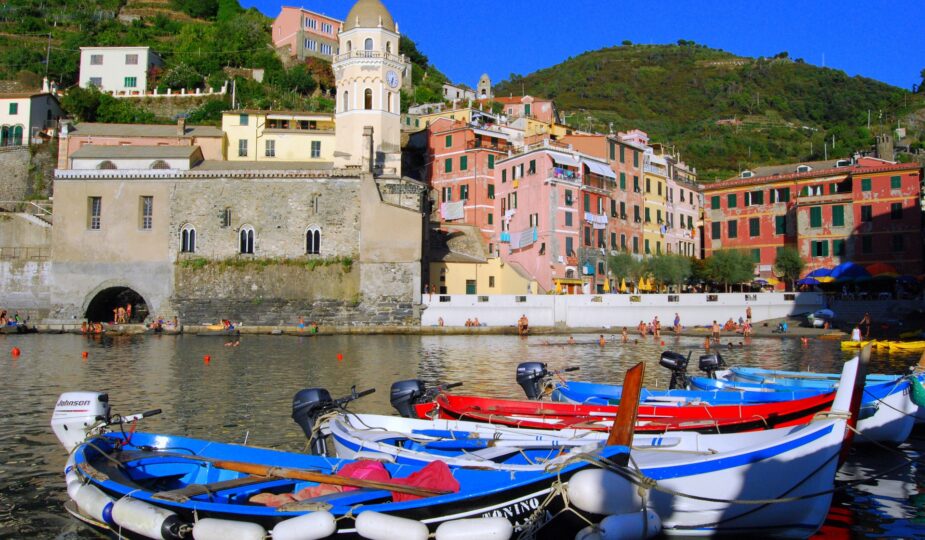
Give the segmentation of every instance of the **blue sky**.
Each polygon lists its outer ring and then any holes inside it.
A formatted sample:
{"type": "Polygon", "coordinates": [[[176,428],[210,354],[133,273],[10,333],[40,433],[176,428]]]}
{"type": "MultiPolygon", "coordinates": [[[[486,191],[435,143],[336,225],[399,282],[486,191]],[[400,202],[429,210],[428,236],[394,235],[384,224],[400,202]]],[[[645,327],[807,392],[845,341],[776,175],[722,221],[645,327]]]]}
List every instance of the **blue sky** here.
{"type": "MultiPolygon", "coordinates": [[[[618,44],[627,39],[637,43],[673,43],[682,38],[745,56],[772,56],[782,51],[813,64],[845,70],[849,75],[862,75],[909,89],[921,81],[920,72],[925,66],[925,38],[921,37],[925,16],[925,2],[918,0],[900,3],[877,0],[722,0],[668,0],[664,2],[609,0],[473,0],[446,3],[432,0],[383,0],[401,28],[437,66],[453,80],[474,86],[482,72],[487,72],[495,83],[515,73],[524,75],[588,51],[618,44]]],[[[295,5],[343,19],[355,0],[293,0],[285,5],[295,5]]],[[[270,17],[275,17],[284,3],[279,0],[240,0],[245,7],[255,6],[270,17]]]]}

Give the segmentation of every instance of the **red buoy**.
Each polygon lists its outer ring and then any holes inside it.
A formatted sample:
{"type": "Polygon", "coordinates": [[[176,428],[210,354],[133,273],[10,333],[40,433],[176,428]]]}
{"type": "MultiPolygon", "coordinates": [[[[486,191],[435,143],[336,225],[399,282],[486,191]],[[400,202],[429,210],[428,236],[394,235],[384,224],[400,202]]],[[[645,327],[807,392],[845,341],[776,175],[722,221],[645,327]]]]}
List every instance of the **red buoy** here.
{"type": "Polygon", "coordinates": [[[340,353],[338,353],[336,357],[339,362],[343,361],[343,355],[340,353]]]}
{"type": "Polygon", "coordinates": [[[211,356],[209,355],[204,355],[203,359],[206,364],[210,363],[211,359],[211,356]]]}
{"type": "Polygon", "coordinates": [[[82,358],[86,359],[88,358],[89,354],[87,351],[83,351],[85,352],[82,352],[82,358]]]}
{"type": "Polygon", "coordinates": [[[19,357],[21,354],[21,350],[17,347],[13,347],[11,350],[11,355],[14,357],[19,357]]]}

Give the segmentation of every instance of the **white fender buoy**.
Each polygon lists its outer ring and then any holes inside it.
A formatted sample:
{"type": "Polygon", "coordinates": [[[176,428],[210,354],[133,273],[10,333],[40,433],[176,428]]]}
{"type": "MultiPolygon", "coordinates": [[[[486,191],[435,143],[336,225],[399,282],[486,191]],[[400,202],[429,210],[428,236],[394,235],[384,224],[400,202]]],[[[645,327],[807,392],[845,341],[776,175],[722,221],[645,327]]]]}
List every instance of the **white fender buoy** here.
{"type": "Polygon", "coordinates": [[[436,530],[436,540],[506,540],[510,538],[514,531],[513,525],[504,517],[489,517],[486,518],[461,519],[442,523],[436,530]]]}
{"type": "Polygon", "coordinates": [[[140,535],[155,539],[173,540],[176,536],[175,531],[182,522],[178,515],[170,511],[136,499],[126,498],[116,501],[112,508],[112,519],[116,525],[140,535]]]}
{"type": "Polygon", "coordinates": [[[630,514],[614,515],[606,517],[599,525],[585,527],[576,535],[575,540],[642,540],[654,537],[661,532],[662,525],[659,516],[651,510],[647,510],[647,523],[644,523],[642,511],[630,514]],[[647,524],[647,529],[644,534],[643,529],[647,524]]]}
{"type": "Polygon", "coordinates": [[[409,540],[427,540],[429,536],[429,528],[421,522],[415,520],[393,516],[372,511],[362,511],[355,519],[356,531],[362,537],[371,540],[392,540],[396,539],[409,540]]]}
{"type": "MultiPolygon", "coordinates": [[[[72,498],[77,504],[80,510],[97,521],[112,524],[111,512],[114,506],[111,498],[94,485],[78,483],[77,487],[74,491],[72,498]]],[[[70,486],[69,484],[69,495],[71,495],[70,486]]]]}
{"type": "Polygon", "coordinates": [[[329,537],[336,532],[336,519],[329,511],[317,511],[280,522],[272,530],[272,540],[316,540],[329,537]]]}
{"type": "Polygon", "coordinates": [[[581,470],[573,475],[568,483],[568,495],[570,502],[580,509],[589,513],[605,515],[622,514],[637,512],[642,509],[642,501],[636,486],[622,477],[612,472],[597,468],[581,470]]]}
{"type": "Polygon", "coordinates": [[[80,480],[75,473],[72,477],[70,474],[66,475],[66,479],[67,493],[70,499],[76,503],[77,499],[76,497],[78,491],[84,484],[80,480]]]}
{"type": "Polygon", "coordinates": [[[194,524],[192,533],[194,540],[264,540],[266,537],[266,532],[264,528],[258,524],[254,523],[208,518],[202,518],[194,524]]]}

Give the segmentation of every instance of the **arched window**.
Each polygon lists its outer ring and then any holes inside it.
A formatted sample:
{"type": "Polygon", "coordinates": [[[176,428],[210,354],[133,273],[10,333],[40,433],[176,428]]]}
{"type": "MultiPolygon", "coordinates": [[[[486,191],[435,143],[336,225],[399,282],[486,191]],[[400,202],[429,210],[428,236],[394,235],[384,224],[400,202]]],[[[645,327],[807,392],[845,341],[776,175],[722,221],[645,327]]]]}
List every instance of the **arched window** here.
{"type": "Polygon", "coordinates": [[[181,253],[196,253],[196,229],[191,225],[187,224],[182,228],[180,237],[181,245],[181,253]]]}
{"type": "Polygon", "coordinates": [[[98,165],[98,170],[113,170],[117,169],[117,166],[111,161],[107,160],[102,162],[98,165]]]}
{"type": "Polygon", "coordinates": [[[311,255],[320,254],[320,229],[313,226],[306,231],[306,253],[311,255]]]}
{"type": "Polygon", "coordinates": [[[386,51],[387,53],[391,53],[392,52],[391,43],[392,42],[388,41],[386,43],[386,51]]]}
{"type": "Polygon", "coordinates": [[[166,161],[162,160],[157,160],[152,163],[150,168],[153,169],[170,169],[169,165],[166,161]]]}
{"type": "Polygon", "coordinates": [[[11,133],[12,143],[15,146],[21,146],[23,143],[23,126],[17,125],[11,129],[11,133]]]}
{"type": "Polygon", "coordinates": [[[246,225],[241,228],[239,236],[240,238],[240,248],[239,250],[241,254],[254,254],[255,250],[254,248],[255,234],[253,226],[246,225]]]}
{"type": "Polygon", "coordinates": [[[371,110],[373,107],[373,94],[371,89],[366,89],[364,95],[364,108],[367,110],[371,110]]]}
{"type": "Polygon", "coordinates": [[[343,96],[343,111],[346,111],[345,112],[349,110],[349,93],[348,91],[344,91],[343,96]]]}
{"type": "Polygon", "coordinates": [[[367,38],[365,41],[364,45],[364,49],[367,51],[372,51],[373,49],[373,42],[372,38],[367,38]]]}
{"type": "Polygon", "coordinates": [[[348,40],[346,44],[347,54],[348,52],[348,54],[352,52],[352,41],[348,40]]]}

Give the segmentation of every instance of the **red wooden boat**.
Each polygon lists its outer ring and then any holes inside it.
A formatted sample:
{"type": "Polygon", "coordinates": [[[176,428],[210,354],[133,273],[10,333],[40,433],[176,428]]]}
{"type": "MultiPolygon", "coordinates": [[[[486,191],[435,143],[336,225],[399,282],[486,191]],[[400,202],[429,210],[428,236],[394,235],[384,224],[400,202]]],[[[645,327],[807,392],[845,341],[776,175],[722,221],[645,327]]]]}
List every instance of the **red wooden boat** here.
{"type": "MultiPolygon", "coordinates": [[[[834,392],[792,401],[760,404],[730,405],[690,404],[640,405],[635,432],[640,433],[661,433],[673,431],[694,431],[702,433],[730,433],[799,425],[809,422],[816,413],[828,410],[834,399],[834,392]]],[[[442,392],[431,401],[414,405],[415,414],[420,418],[458,419],[525,428],[558,430],[563,429],[581,429],[599,431],[609,431],[619,407],[610,405],[584,405],[555,402],[499,399],[458,395],[442,392]]]]}

